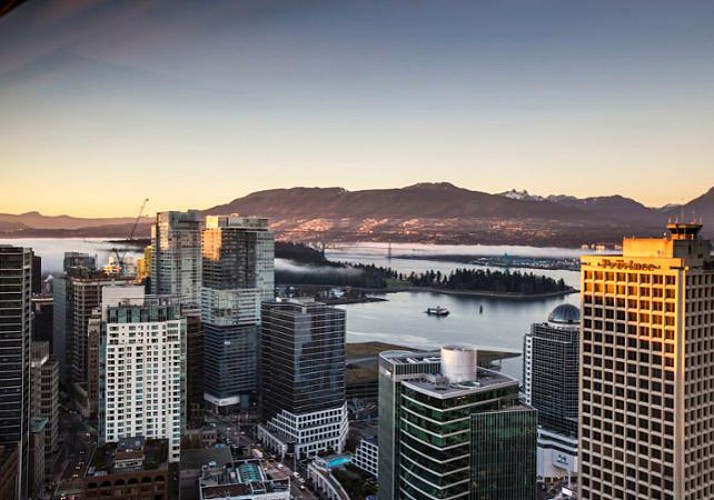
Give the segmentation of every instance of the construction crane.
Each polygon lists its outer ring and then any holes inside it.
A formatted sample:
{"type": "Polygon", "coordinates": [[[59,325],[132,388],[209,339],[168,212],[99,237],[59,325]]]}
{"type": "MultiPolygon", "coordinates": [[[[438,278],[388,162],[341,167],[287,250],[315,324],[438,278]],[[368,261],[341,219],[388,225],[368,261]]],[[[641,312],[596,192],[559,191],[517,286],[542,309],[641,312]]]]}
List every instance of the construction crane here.
{"type": "MultiPolygon", "coordinates": [[[[150,199],[146,198],[143,202],[141,206],[138,214],[135,220],[130,233],[127,239],[126,238],[126,243],[129,244],[132,242],[137,228],[143,215],[146,206],[150,199]]],[[[120,277],[124,274],[125,268],[124,264],[124,260],[127,250],[126,246],[120,254],[119,250],[115,247],[111,249],[115,255],[116,259],[117,273],[120,277]]]]}

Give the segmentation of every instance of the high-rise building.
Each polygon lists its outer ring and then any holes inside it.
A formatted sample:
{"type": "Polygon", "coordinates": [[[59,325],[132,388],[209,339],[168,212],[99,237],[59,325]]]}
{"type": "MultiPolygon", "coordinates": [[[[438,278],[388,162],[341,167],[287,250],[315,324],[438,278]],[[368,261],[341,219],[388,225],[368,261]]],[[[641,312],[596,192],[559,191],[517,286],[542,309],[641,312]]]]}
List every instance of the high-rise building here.
{"type": "Polygon", "coordinates": [[[312,456],[324,451],[342,452],[347,438],[348,424],[345,396],[345,311],[317,302],[291,300],[263,303],[261,336],[262,404],[264,425],[259,426],[258,435],[266,445],[282,454],[291,453],[297,458],[312,456]]]}
{"type": "Polygon", "coordinates": [[[269,219],[258,217],[245,217],[231,213],[231,215],[206,216],[206,226],[202,236],[203,287],[221,290],[244,289],[257,289],[263,300],[272,300],[274,296],[274,234],[269,228],[269,219]]]}
{"type": "Polygon", "coordinates": [[[144,296],[144,288],[140,286],[129,287],[104,287],[102,294],[102,341],[100,361],[100,386],[99,429],[100,439],[103,443],[116,442],[122,439],[140,436],[150,439],[167,439],[169,443],[169,462],[179,461],[181,435],[185,428],[185,382],[186,320],[181,317],[178,299],[167,297],[144,296]]]}
{"type": "Polygon", "coordinates": [[[471,348],[451,346],[437,352],[419,353],[403,351],[388,351],[380,353],[379,362],[380,391],[379,396],[379,499],[449,499],[520,500],[535,499],[536,490],[536,410],[520,402],[518,381],[497,372],[477,367],[475,350],[471,348]]]}
{"type": "Polygon", "coordinates": [[[44,429],[44,460],[46,467],[45,474],[51,474],[59,452],[59,367],[57,362],[51,354],[48,342],[33,342],[31,352],[31,417],[45,420],[44,429]]]}
{"type": "Polygon", "coordinates": [[[186,379],[187,395],[186,402],[188,426],[192,428],[200,428],[203,424],[203,403],[204,399],[203,386],[204,337],[201,322],[200,313],[195,311],[191,311],[186,314],[187,328],[186,353],[186,379]]]}
{"type": "MultiPolygon", "coordinates": [[[[153,245],[149,245],[144,248],[143,257],[137,259],[136,263],[137,269],[137,274],[136,278],[139,283],[145,283],[145,280],[151,276],[152,263],[153,245]]],[[[146,284],[150,291],[150,279],[146,284]]]]}
{"type": "Polygon", "coordinates": [[[75,275],[85,272],[92,272],[97,270],[97,257],[89,255],[88,253],[78,252],[65,252],[63,260],[63,273],[75,275]]]}
{"type": "Polygon", "coordinates": [[[150,264],[151,292],[155,295],[170,295],[178,297],[183,305],[198,308],[200,301],[201,277],[201,229],[202,221],[200,210],[189,210],[185,212],[171,211],[157,213],[155,222],[152,226],[152,238],[150,264]]]}
{"type": "Polygon", "coordinates": [[[545,479],[571,476],[577,473],[578,398],[579,356],[578,341],[580,330],[580,311],[575,305],[563,304],[556,307],[550,314],[547,321],[532,324],[530,332],[524,336],[523,373],[523,389],[526,403],[534,407],[538,412],[538,476],[545,479]]]}
{"type": "Polygon", "coordinates": [[[66,276],[59,276],[53,280],[53,288],[52,351],[57,358],[60,369],[60,381],[65,388],[70,387],[70,365],[71,357],[68,352],[71,342],[71,308],[69,302],[69,278],[66,276]]]}
{"type": "Polygon", "coordinates": [[[40,256],[33,254],[31,267],[32,277],[31,292],[33,295],[42,293],[42,260],[40,256]]]}
{"type": "Polygon", "coordinates": [[[581,264],[581,296],[582,304],[579,455],[580,497],[585,500],[604,499],[653,499],[687,500],[714,498],[714,455],[712,440],[714,433],[714,349],[714,259],[711,255],[711,243],[699,237],[701,224],[675,223],[667,226],[669,234],[660,238],[624,238],[622,255],[583,256],[581,264]]]}
{"type": "Polygon", "coordinates": [[[274,240],[266,218],[230,216],[208,216],[202,238],[202,259],[203,287],[201,293],[201,314],[204,336],[204,399],[217,408],[240,406],[246,408],[254,404],[257,385],[257,358],[261,300],[272,299],[274,294],[274,240]]]}
{"type": "Polygon", "coordinates": [[[101,308],[95,308],[89,318],[87,329],[87,355],[86,372],[85,376],[86,384],[82,385],[87,389],[82,393],[83,397],[79,397],[75,398],[78,409],[82,415],[93,420],[97,417],[99,406],[99,386],[101,347],[101,308]]]}
{"type": "Polygon", "coordinates": [[[52,351],[53,331],[53,297],[50,295],[40,295],[31,297],[32,321],[32,341],[46,341],[50,343],[50,348],[52,351]]]}
{"type": "Polygon", "coordinates": [[[67,275],[54,279],[54,291],[53,348],[59,362],[61,381],[76,397],[83,398],[87,390],[88,354],[88,330],[89,320],[94,310],[100,306],[102,288],[109,285],[127,283],[129,281],[110,277],[101,271],[92,271],[75,267],[67,275]]]}
{"type": "MultiPolygon", "coordinates": [[[[71,375],[72,385],[72,391],[76,399],[86,401],[89,390],[88,385],[88,379],[90,359],[89,329],[90,321],[95,310],[100,307],[103,288],[107,286],[118,286],[122,281],[109,278],[100,275],[95,278],[70,278],[71,297],[70,301],[72,314],[71,319],[71,330],[72,334],[71,355],[72,371],[71,375]]],[[[129,284],[128,280],[124,282],[125,286],[129,284]]],[[[91,380],[94,384],[94,376],[91,380]]]]}
{"type": "Polygon", "coordinates": [[[24,498],[28,497],[29,477],[30,374],[31,338],[31,281],[32,249],[0,244],[0,446],[9,447],[18,446],[18,467],[17,498],[24,498]]]}

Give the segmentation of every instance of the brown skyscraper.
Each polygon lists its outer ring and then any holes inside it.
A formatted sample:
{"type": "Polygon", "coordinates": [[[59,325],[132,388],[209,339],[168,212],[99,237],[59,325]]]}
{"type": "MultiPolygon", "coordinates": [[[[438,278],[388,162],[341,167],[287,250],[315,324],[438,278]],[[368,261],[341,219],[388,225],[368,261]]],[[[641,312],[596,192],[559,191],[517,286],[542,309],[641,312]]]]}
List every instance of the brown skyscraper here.
{"type": "Polygon", "coordinates": [[[581,283],[582,294],[580,436],[580,490],[582,499],[656,499],[689,500],[714,498],[714,311],[714,259],[710,256],[711,244],[699,238],[700,224],[668,224],[670,236],[649,239],[625,238],[622,256],[587,256],[582,258],[581,283]]]}

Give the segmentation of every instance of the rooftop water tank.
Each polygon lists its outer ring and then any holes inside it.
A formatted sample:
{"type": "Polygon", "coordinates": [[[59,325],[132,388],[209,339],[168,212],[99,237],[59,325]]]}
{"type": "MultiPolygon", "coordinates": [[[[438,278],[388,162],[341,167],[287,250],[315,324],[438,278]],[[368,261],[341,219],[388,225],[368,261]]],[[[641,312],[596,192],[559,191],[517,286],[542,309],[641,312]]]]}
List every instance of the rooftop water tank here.
{"type": "Polygon", "coordinates": [[[470,381],[476,380],[477,356],[477,352],[475,348],[471,346],[461,346],[454,345],[441,347],[441,373],[452,383],[460,383],[470,381]]]}

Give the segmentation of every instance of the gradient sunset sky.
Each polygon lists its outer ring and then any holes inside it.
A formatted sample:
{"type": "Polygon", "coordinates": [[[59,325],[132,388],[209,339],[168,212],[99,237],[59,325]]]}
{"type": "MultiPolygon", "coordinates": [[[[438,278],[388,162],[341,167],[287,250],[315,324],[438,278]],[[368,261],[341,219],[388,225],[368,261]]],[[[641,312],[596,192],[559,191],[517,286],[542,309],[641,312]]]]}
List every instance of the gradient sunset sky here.
{"type": "Polygon", "coordinates": [[[36,211],[83,216],[134,215],[145,196],[151,199],[148,211],[210,207],[261,189],[300,186],[339,186],[351,189],[398,187],[426,181],[448,181],[465,188],[491,192],[525,188],[533,193],[589,196],[620,193],[651,206],[687,201],[711,188],[714,178],[714,2],[698,1],[328,1],[213,1],[123,2],[65,1],[27,2],[0,20],[0,212],[36,211]]]}

